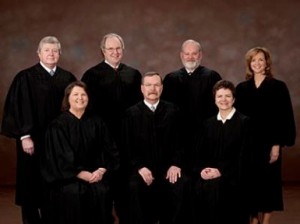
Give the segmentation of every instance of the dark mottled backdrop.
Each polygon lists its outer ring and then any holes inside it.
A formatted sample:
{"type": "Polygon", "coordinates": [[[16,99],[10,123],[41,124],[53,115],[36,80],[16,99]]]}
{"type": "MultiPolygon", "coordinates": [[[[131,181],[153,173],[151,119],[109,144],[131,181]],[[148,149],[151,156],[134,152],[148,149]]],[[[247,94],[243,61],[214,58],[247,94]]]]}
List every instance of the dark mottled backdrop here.
{"type": "MultiPolygon", "coordinates": [[[[181,44],[185,39],[192,38],[200,41],[204,49],[204,55],[203,64],[216,70],[226,79],[231,80],[236,84],[244,79],[244,56],[247,50],[255,46],[264,46],[270,49],[273,56],[275,76],[286,82],[290,90],[297,122],[299,129],[300,63],[300,23],[299,16],[300,2],[296,0],[263,0],[176,0],[116,0],[112,1],[94,0],[54,0],[50,1],[30,0],[26,1],[16,0],[1,0],[0,9],[0,109],[0,117],[2,117],[2,109],[8,88],[13,78],[17,72],[36,63],[38,59],[36,53],[37,45],[41,38],[47,35],[56,35],[62,43],[63,53],[60,62],[61,66],[71,71],[80,79],[85,70],[101,60],[99,48],[99,43],[102,36],[109,32],[115,32],[124,37],[126,48],[124,61],[144,72],[154,69],[164,75],[169,72],[180,67],[179,52],[181,44]]],[[[13,184],[15,172],[15,157],[14,142],[10,139],[0,136],[0,184],[13,184]]],[[[285,181],[300,181],[300,164],[299,139],[297,144],[284,152],[283,175],[285,181]]]]}

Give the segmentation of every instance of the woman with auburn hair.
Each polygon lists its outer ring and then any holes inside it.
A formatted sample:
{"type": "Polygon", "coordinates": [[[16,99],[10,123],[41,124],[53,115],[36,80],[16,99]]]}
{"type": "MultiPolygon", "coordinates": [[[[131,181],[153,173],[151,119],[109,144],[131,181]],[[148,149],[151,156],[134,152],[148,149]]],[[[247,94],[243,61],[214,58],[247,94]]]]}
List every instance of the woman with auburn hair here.
{"type": "Polygon", "coordinates": [[[251,118],[254,128],[253,167],[251,179],[251,224],[261,223],[266,224],[270,224],[271,213],[274,211],[283,211],[283,205],[281,167],[281,151],[284,146],[292,146],[295,142],[296,131],[292,105],[289,91],[285,83],[273,77],[271,55],[267,48],[261,47],[256,47],[251,49],[247,52],[245,57],[246,63],[246,80],[237,85],[236,90],[236,100],[235,105],[238,110],[251,118]]]}

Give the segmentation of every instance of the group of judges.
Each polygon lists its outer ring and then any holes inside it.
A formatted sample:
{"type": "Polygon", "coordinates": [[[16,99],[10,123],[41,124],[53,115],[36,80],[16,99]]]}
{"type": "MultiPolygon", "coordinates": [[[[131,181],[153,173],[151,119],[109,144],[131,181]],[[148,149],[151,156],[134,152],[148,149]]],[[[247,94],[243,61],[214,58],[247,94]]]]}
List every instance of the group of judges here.
{"type": "Polygon", "coordinates": [[[194,40],[183,41],[180,53],[183,68],[167,74],[164,78],[155,70],[142,74],[136,69],[122,63],[125,46],[122,36],[110,32],[101,39],[100,48],[103,60],[85,72],[80,81],[71,73],[58,66],[62,46],[56,37],[46,36],[39,42],[37,53],[40,60],[36,65],[21,71],[15,76],[7,94],[0,133],[16,139],[17,157],[16,204],[21,206],[23,224],[153,224],[218,223],[253,224],[270,224],[271,212],[283,210],[281,178],[281,148],[295,144],[295,123],[290,95],[285,83],[274,78],[271,68],[271,55],[265,47],[251,48],[246,55],[246,81],[241,82],[236,88],[232,82],[225,80],[215,71],[201,65],[203,54],[200,43],[194,40]]]}

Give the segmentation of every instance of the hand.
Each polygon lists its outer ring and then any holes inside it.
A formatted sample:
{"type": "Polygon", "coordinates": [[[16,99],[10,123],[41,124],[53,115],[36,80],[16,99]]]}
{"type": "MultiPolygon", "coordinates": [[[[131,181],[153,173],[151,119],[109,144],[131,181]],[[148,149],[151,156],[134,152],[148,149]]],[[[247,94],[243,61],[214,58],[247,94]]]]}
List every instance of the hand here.
{"type": "Polygon", "coordinates": [[[106,172],[106,169],[104,168],[99,168],[93,172],[91,177],[89,181],[89,183],[93,183],[101,181],[103,177],[105,172],[106,172]]]}
{"type": "Polygon", "coordinates": [[[278,145],[273,145],[270,153],[270,158],[269,163],[273,163],[278,160],[280,151],[280,146],[278,145]]]}
{"type": "Polygon", "coordinates": [[[87,182],[90,182],[90,180],[92,177],[92,173],[87,171],[81,171],[77,176],[78,178],[87,182]]]}
{"type": "Polygon", "coordinates": [[[34,143],[31,138],[32,137],[28,137],[26,138],[25,138],[21,140],[22,148],[24,152],[30,155],[33,155],[34,153],[34,143]]]}
{"type": "Polygon", "coordinates": [[[138,173],[139,171],[139,173],[142,177],[144,181],[148,186],[151,185],[154,179],[154,176],[153,178],[152,173],[148,168],[144,167],[144,168],[139,169],[138,173]]]}
{"type": "Polygon", "coordinates": [[[169,179],[169,182],[175,184],[173,183],[177,182],[177,179],[181,177],[181,169],[179,167],[175,166],[172,166],[168,169],[166,179],[169,179]]]}
{"type": "Polygon", "coordinates": [[[204,180],[213,179],[220,177],[221,175],[220,171],[216,168],[214,168],[206,167],[208,168],[204,168],[200,173],[200,175],[204,180]]]}

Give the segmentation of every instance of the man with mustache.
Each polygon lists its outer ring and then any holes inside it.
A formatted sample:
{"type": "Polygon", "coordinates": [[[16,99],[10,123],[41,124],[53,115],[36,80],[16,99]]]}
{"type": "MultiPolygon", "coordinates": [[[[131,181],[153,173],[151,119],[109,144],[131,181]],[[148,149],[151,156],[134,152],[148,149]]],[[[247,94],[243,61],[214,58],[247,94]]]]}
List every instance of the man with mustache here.
{"type": "Polygon", "coordinates": [[[199,42],[190,39],[183,42],[181,49],[180,56],[183,66],[181,69],[172,72],[166,75],[163,82],[164,86],[164,90],[162,95],[162,99],[172,102],[178,105],[182,113],[185,126],[183,130],[181,136],[185,141],[187,158],[187,164],[190,164],[192,143],[194,139],[196,131],[202,126],[203,121],[212,116],[217,114],[217,107],[215,106],[212,91],[214,85],[217,81],[221,80],[221,76],[215,71],[201,65],[201,61],[203,57],[202,47],[199,42]]]}
{"type": "Polygon", "coordinates": [[[173,223],[188,223],[189,217],[185,211],[191,211],[184,201],[189,202],[188,197],[190,191],[186,177],[182,169],[182,147],[179,136],[181,124],[178,107],[172,103],[160,99],[163,87],[161,76],[156,72],[148,72],[142,78],[141,90],[145,99],[131,107],[126,111],[123,124],[123,143],[126,153],[128,164],[129,183],[128,188],[128,210],[126,219],[126,223],[153,224],[159,222],[160,224],[173,223]]]}

